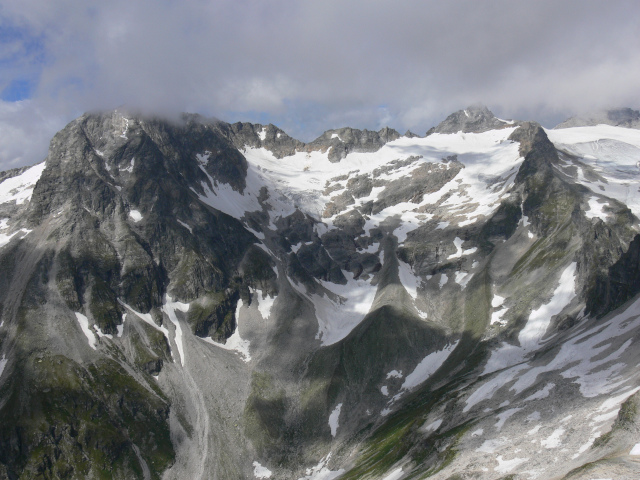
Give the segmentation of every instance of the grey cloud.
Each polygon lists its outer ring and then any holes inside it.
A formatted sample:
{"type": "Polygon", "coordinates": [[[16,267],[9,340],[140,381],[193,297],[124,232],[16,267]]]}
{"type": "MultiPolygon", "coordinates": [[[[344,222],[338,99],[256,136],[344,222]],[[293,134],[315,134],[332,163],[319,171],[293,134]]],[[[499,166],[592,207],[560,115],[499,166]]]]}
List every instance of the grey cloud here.
{"type": "Polygon", "coordinates": [[[57,117],[98,108],[111,108],[124,104],[165,115],[181,111],[194,111],[228,120],[270,121],[306,141],[327,129],[346,125],[377,129],[383,121],[398,129],[422,133],[453,110],[481,100],[501,116],[557,122],[574,112],[617,105],[638,107],[637,86],[640,82],[640,4],[634,1],[603,2],[587,1],[501,1],[485,2],[449,1],[351,1],[300,2],[288,1],[129,1],[94,2],[75,0],[57,1],[54,9],[46,0],[4,0],[2,14],[43,37],[51,62],[45,65],[34,101],[57,117]]]}

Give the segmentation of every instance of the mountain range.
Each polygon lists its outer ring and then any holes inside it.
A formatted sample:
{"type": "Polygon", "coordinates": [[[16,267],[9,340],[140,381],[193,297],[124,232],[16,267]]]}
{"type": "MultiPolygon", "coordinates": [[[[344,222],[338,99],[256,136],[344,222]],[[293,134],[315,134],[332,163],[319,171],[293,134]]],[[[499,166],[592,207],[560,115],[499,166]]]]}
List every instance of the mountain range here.
{"type": "Polygon", "coordinates": [[[640,346],[640,112],[624,109],[572,118],[550,130],[534,122],[497,119],[486,107],[477,105],[454,113],[424,135],[345,128],[327,131],[311,143],[299,142],[274,125],[228,123],[187,113],[177,122],[118,110],[82,115],[54,136],[44,162],[0,174],[0,478],[283,479],[305,480],[360,479],[640,479],[640,346]]]}

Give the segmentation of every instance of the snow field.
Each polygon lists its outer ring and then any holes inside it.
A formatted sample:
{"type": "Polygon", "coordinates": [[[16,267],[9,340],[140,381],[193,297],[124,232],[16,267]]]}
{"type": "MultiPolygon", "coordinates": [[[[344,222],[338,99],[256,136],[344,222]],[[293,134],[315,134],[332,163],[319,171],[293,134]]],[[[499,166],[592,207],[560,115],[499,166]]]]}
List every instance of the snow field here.
{"type": "Polygon", "coordinates": [[[43,162],[29,168],[19,175],[6,179],[0,183],[0,204],[13,202],[17,205],[23,204],[26,201],[30,201],[33,190],[36,184],[45,168],[47,163],[43,162]]]}
{"type": "MultiPolygon", "coordinates": [[[[514,128],[477,134],[432,135],[423,139],[402,137],[385,145],[375,153],[351,153],[339,163],[330,162],[326,153],[316,152],[299,152],[279,160],[265,148],[245,148],[244,154],[250,165],[247,181],[249,185],[258,176],[261,184],[267,185],[274,197],[283,196],[303,211],[320,220],[326,204],[341,191],[324,196],[324,189],[334,178],[354,172],[371,175],[374,170],[395,160],[421,156],[421,160],[379,176],[383,180],[394,180],[406,176],[425,162],[440,164],[441,158],[451,155],[458,155],[458,160],[466,166],[455,179],[462,180],[450,182],[438,191],[428,195],[419,203],[406,202],[391,206],[367,220],[366,232],[388,217],[399,215],[403,221],[396,233],[400,242],[405,241],[407,233],[434,217],[428,214],[421,219],[412,211],[421,206],[436,203],[446,194],[455,190],[462,201],[472,206],[471,212],[466,214],[467,221],[474,221],[481,215],[489,215],[497,207],[500,197],[512,184],[515,171],[523,159],[519,158],[517,144],[505,141],[514,128]],[[488,188],[487,181],[501,179],[498,187],[488,188]]],[[[250,200],[237,193],[233,199],[234,209],[215,198],[215,194],[205,187],[206,195],[203,201],[240,219],[246,211],[253,211],[260,208],[254,200],[250,200]]],[[[443,205],[456,209],[460,204],[450,199],[443,205]]],[[[254,195],[259,191],[248,185],[245,196],[254,195]]],[[[356,206],[365,202],[370,198],[357,199],[356,206]]],[[[375,198],[380,191],[371,194],[375,198]]],[[[442,228],[446,228],[445,222],[441,222],[442,228]]]]}
{"type": "MultiPolygon", "coordinates": [[[[640,160],[640,131],[635,129],[615,127],[606,125],[579,127],[545,131],[556,147],[580,158],[581,163],[585,164],[604,180],[591,181],[586,179],[580,167],[575,180],[590,189],[595,194],[616,199],[627,205],[636,216],[640,216],[640,197],[638,193],[640,186],[640,171],[638,167],[640,160]]],[[[592,199],[589,201],[590,211],[585,212],[590,219],[605,215],[601,208],[605,207],[592,199]]]]}

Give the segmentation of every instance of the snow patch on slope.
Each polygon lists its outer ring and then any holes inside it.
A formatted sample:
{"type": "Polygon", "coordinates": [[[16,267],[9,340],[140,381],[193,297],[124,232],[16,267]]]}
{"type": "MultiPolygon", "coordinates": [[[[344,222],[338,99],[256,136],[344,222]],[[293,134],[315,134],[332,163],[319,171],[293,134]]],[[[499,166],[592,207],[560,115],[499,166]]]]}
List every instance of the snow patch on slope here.
{"type": "Polygon", "coordinates": [[[174,302],[170,296],[166,295],[164,304],[162,307],[162,311],[167,314],[170,320],[175,325],[175,340],[182,366],[185,366],[185,358],[182,335],[182,329],[179,321],[174,311],[179,310],[186,313],[189,309],[189,304],[178,302],[174,302]]]}
{"type": "Polygon", "coordinates": [[[46,166],[45,161],[24,171],[22,174],[12,177],[6,179],[0,183],[0,204],[11,202],[15,202],[16,206],[22,204],[26,201],[30,201],[35,186],[46,166]]]}
{"type": "Polygon", "coordinates": [[[297,480],[333,480],[337,478],[342,475],[345,471],[344,469],[340,469],[336,471],[329,470],[327,466],[331,457],[331,452],[327,456],[320,460],[320,462],[315,466],[305,470],[306,476],[297,480]]]}
{"type": "Polygon", "coordinates": [[[448,257],[448,259],[460,258],[467,255],[477,252],[477,246],[470,249],[464,250],[462,249],[462,245],[464,241],[458,237],[456,237],[453,242],[455,247],[457,251],[453,254],[448,257]]]}
{"type": "Polygon", "coordinates": [[[344,285],[323,281],[319,283],[330,293],[321,295],[307,293],[306,288],[301,284],[297,284],[291,278],[289,281],[292,287],[312,302],[315,309],[315,314],[319,324],[319,328],[316,338],[322,340],[322,346],[331,345],[345,338],[364,318],[369,312],[375,298],[377,287],[360,278],[356,280],[352,272],[342,271],[348,282],[344,285]]]}
{"type": "Polygon", "coordinates": [[[328,421],[331,431],[332,436],[335,437],[339,426],[339,418],[341,410],[343,404],[339,403],[334,409],[330,415],[328,421]]]}
{"type": "Polygon", "coordinates": [[[250,342],[241,338],[239,330],[240,326],[240,313],[243,306],[243,301],[240,299],[237,304],[236,311],[236,328],[233,334],[228,338],[224,344],[216,342],[211,337],[201,338],[206,342],[226,350],[234,351],[240,355],[243,361],[247,363],[251,360],[250,351],[250,342]]]}
{"type": "Polygon", "coordinates": [[[457,341],[452,344],[448,345],[441,350],[433,352],[425,357],[416,367],[412,373],[407,376],[401,388],[404,390],[411,390],[425,381],[434,373],[438,370],[458,345],[459,341],[457,341]]]}
{"type": "Polygon", "coordinates": [[[236,190],[229,184],[218,182],[209,174],[202,164],[204,160],[200,160],[200,168],[208,180],[201,183],[204,193],[204,195],[194,191],[202,202],[212,207],[237,219],[241,220],[247,212],[259,211],[263,209],[258,199],[262,187],[264,183],[254,169],[249,168],[245,179],[246,185],[242,193],[236,190]]]}
{"type": "MultiPolygon", "coordinates": [[[[604,180],[587,180],[580,167],[574,180],[599,195],[603,195],[620,201],[629,207],[635,216],[640,216],[640,197],[638,193],[640,186],[640,130],[606,125],[585,127],[578,127],[554,130],[546,130],[549,139],[560,149],[580,158],[580,162],[585,164],[604,180]]],[[[592,213],[585,212],[593,218],[601,211],[601,206],[594,210],[591,200],[592,213]]]]}
{"type": "Polygon", "coordinates": [[[604,207],[608,207],[609,206],[608,202],[599,203],[600,198],[591,196],[588,202],[590,210],[585,212],[585,216],[590,219],[599,218],[606,221],[608,214],[604,211],[604,207]]]}
{"type": "Polygon", "coordinates": [[[97,342],[94,332],[90,329],[89,324],[88,318],[84,315],[78,312],[75,312],[76,317],[79,324],[82,330],[87,339],[89,345],[92,349],[96,350],[96,346],[97,342]]]}
{"type": "Polygon", "coordinates": [[[417,300],[418,288],[421,284],[421,280],[413,271],[412,267],[408,264],[399,259],[398,260],[400,281],[414,301],[417,300]]]}
{"type": "Polygon", "coordinates": [[[259,289],[249,288],[252,293],[252,300],[257,301],[258,309],[261,315],[265,320],[269,318],[271,310],[276,299],[276,297],[271,297],[268,295],[263,296],[263,292],[259,289]]]}
{"type": "Polygon", "coordinates": [[[573,262],[563,272],[551,300],[547,303],[532,311],[525,326],[520,332],[518,338],[520,346],[503,343],[501,348],[493,352],[482,374],[488,374],[517,363],[523,359],[526,353],[532,352],[542,344],[542,339],[551,322],[552,317],[560,313],[572,300],[575,296],[575,273],[577,264],[573,262]]]}
{"type": "Polygon", "coordinates": [[[403,473],[403,469],[401,468],[397,468],[391,472],[386,476],[385,476],[383,480],[398,480],[402,477],[403,473]]]}
{"type": "Polygon", "coordinates": [[[10,234],[4,234],[0,233],[0,248],[1,248],[10,242],[13,237],[19,234],[25,234],[22,236],[25,236],[32,231],[27,229],[22,228],[22,229],[16,231],[10,234]]]}
{"type": "Polygon", "coordinates": [[[129,215],[135,223],[136,223],[140,222],[143,218],[143,217],[140,211],[133,209],[129,211],[129,215]]]}
{"type": "Polygon", "coordinates": [[[4,353],[2,359],[0,359],[0,378],[9,360],[6,357],[4,353]]]}
{"type": "Polygon", "coordinates": [[[272,472],[267,468],[262,466],[259,462],[255,461],[253,462],[254,470],[254,477],[258,478],[259,479],[270,478],[272,474],[272,472]]]}

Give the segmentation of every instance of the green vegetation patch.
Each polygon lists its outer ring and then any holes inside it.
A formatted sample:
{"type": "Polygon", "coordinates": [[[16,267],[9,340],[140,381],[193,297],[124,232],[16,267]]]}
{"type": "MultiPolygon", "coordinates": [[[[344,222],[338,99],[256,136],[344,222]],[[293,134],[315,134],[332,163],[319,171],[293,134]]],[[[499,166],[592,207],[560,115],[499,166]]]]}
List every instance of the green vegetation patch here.
{"type": "Polygon", "coordinates": [[[85,368],[63,356],[42,356],[32,355],[18,367],[8,399],[0,412],[4,420],[0,426],[0,461],[11,474],[21,478],[96,478],[100,479],[123,478],[142,478],[142,468],[133,448],[133,443],[137,446],[152,473],[152,478],[157,478],[174,460],[173,448],[170,438],[168,422],[169,406],[167,400],[143,387],[116,362],[104,359],[85,368]]]}
{"type": "Polygon", "coordinates": [[[287,441],[287,426],[285,420],[287,405],[285,391],[277,387],[271,375],[267,373],[253,371],[252,376],[251,391],[244,410],[243,421],[245,433],[259,452],[261,457],[270,458],[274,461],[282,461],[287,441]]]}

